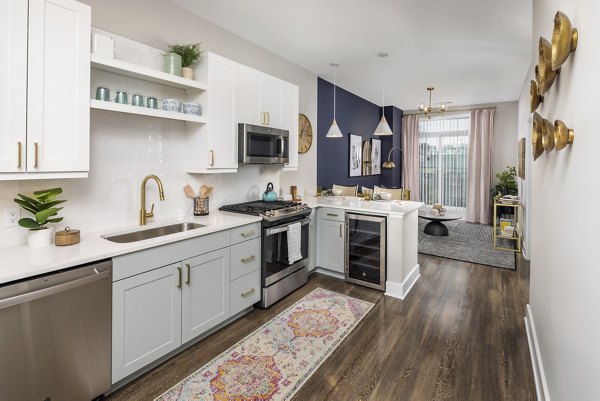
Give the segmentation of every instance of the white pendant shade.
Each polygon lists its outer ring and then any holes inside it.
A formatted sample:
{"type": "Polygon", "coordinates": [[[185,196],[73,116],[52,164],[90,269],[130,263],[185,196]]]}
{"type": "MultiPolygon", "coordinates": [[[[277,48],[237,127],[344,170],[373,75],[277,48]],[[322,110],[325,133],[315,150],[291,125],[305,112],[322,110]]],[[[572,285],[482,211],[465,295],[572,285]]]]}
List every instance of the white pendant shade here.
{"type": "Polygon", "coordinates": [[[393,135],[393,133],[387,121],[383,115],[374,133],[375,136],[389,136],[393,135]]]}
{"type": "Polygon", "coordinates": [[[330,128],[326,135],[327,138],[341,138],[344,136],[343,135],[339,128],[335,119],[334,119],[330,128]]]}

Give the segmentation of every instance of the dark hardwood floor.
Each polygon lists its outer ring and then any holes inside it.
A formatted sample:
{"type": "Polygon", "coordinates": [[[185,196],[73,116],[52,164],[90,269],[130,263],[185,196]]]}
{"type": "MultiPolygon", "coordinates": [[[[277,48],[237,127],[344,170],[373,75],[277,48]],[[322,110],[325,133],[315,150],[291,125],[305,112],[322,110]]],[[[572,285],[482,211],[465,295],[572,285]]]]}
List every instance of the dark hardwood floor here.
{"type": "Polygon", "coordinates": [[[267,310],[256,310],[207,338],[108,397],[107,400],[151,400],[203,365],[315,288],[320,287],[372,302],[377,304],[314,374],[294,397],[293,401],[316,400],[386,400],[435,401],[439,400],[506,401],[536,400],[535,389],[523,317],[529,294],[529,265],[519,258],[516,272],[419,254],[421,277],[404,301],[386,297],[380,292],[319,274],[312,274],[308,284],[267,310]]]}

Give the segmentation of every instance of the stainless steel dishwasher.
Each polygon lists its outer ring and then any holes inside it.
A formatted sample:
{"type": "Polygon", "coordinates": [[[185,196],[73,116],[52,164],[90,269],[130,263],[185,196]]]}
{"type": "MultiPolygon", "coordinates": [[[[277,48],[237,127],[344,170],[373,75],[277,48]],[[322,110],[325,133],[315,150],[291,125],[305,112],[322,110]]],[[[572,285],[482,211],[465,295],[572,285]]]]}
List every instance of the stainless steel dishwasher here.
{"type": "Polygon", "coordinates": [[[0,287],[0,400],[23,401],[88,401],[102,394],[110,388],[111,368],[111,285],[112,261],[102,261],[0,287]]]}

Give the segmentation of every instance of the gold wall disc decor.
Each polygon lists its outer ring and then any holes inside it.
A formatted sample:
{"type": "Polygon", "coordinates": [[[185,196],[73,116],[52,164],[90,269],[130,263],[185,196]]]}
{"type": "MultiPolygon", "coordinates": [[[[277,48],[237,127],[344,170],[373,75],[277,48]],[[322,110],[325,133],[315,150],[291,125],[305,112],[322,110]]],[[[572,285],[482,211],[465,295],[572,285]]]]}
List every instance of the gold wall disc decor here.
{"type": "Polygon", "coordinates": [[[561,150],[565,148],[568,144],[573,144],[574,140],[574,130],[568,128],[564,122],[560,120],[556,120],[554,124],[554,135],[555,147],[557,150],[561,150]]]}
{"type": "Polygon", "coordinates": [[[535,111],[532,116],[533,120],[532,129],[532,144],[533,158],[535,162],[538,158],[542,155],[544,151],[542,140],[542,132],[543,118],[535,111]]]}
{"type": "Polygon", "coordinates": [[[554,21],[554,27],[552,35],[551,56],[551,66],[553,70],[557,70],[566,61],[570,54],[576,50],[578,42],[578,33],[577,29],[573,28],[570,19],[562,12],[558,11],[555,16],[554,21]]]}
{"type": "Polygon", "coordinates": [[[531,80],[530,91],[530,112],[532,113],[537,110],[537,109],[543,101],[545,99],[539,93],[539,91],[537,83],[535,80],[531,80]]]}
{"type": "Polygon", "coordinates": [[[551,64],[551,51],[552,47],[550,43],[542,37],[540,37],[539,44],[539,61],[536,70],[536,78],[540,95],[544,95],[554,83],[556,76],[560,71],[560,69],[553,71],[551,64]]]}
{"type": "Polygon", "coordinates": [[[543,147],[546,153],[551,152],[555,148],[554,131],[554,126],[552,122],[546,119],[542,119],[542,141],[543,147]]]}

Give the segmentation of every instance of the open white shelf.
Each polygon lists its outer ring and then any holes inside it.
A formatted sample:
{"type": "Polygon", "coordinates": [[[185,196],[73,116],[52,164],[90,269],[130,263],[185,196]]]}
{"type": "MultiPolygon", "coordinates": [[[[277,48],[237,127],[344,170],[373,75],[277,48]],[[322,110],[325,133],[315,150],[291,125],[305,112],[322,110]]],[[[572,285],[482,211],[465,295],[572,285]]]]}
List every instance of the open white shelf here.
{"type": "Polygon", "coordinates": [[[149,68],[141,66],[120,60],[108,58],[92,53],[91,56],[91,67],[95,69],[106,71],[130,77],[189,91],[202,91],[206,90],[206,84],[196,81],[180,77],[149,68]]]}
{"type": "Polygon", "coordinates": [[[132,114],[154,117],[202,124],[206,123],[206,119],[204,116],[200,116],[156,109],[135,106],[91,99],[90,102],[90,107],[93,109],[97,109],[132,114]]]}

